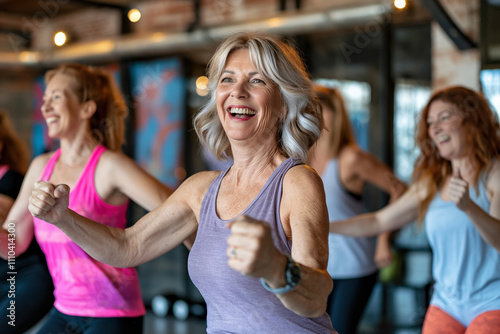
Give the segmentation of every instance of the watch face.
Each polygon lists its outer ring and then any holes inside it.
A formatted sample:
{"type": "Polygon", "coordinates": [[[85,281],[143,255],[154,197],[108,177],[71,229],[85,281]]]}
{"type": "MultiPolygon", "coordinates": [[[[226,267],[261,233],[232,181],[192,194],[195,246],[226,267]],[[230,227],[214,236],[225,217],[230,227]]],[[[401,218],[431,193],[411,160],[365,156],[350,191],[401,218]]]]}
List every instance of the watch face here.
{"type": "Polygon", "coordinates": [[[301,271],[300,267],[296,264],[292,262],[290,262],[288,268],[286,277],[287,279],[287,283],[293,286],[297,285],[300,281],[301,277],[301,271]]]}
{"type": "Polygon", "coordinates": [[[296,284],[300,282],[301,274],[300,267],[297,266],[297,265],[293,265],[291,269],[291,273],[292,275],[291,280],[296,284]]]}

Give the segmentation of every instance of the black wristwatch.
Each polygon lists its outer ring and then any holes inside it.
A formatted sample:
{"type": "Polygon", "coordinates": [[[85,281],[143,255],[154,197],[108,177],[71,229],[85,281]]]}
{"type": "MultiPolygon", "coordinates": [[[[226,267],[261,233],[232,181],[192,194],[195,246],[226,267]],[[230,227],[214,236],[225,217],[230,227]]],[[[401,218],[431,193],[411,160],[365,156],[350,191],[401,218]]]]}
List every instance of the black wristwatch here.
{"type": "Polygon", "coordinates": [[[301,269],[299,265],[293,261],[291,257],[287,256],[287,263],[285,271],[285,277],[286,285],[282,287],[274,289],[267,284],[263,278],[260,278],[261,283],[265,289],[273,293],[278,294],[283,294],[294,290],[299,283],[301,279],[301,269]]]}

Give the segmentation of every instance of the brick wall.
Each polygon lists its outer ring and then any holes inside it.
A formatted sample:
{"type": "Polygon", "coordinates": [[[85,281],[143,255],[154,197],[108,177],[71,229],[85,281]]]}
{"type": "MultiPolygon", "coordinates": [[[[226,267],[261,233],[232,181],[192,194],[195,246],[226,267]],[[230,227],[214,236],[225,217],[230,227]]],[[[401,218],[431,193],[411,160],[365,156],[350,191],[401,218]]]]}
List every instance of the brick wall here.
{"type": "MultiPolygon", "coordinates": [[[[200,27],[209,27],[222,25],[235,24],[275,17],[283,14],[304,13],[335,8],[341,8],[371,4],[381,4],[376,0],[303,0],[299,12],[294,7],[296,1],[287,1],[285,11],[280,11],[278,0],[201,0],[200,27]]],[[[31,17],[23,17],[25,29],[30,31],[33,36],[33,48],[37,50],[46,50],[55,47],[52,41],[53,35],[56,31],[61,29],[69,31],[76,41],[86,41],[117,36],[120,32],[120,12],[115,9],[101,8],[75,12],[76,13],[55,16],[48,20],[31,17]]],[[[195,19],[193,2],[184,0],[170,0],[168,1],[148,1],[138,3],[138,8],[142,14],[141,20],[130,25],[132,32],[140,34],[158,32],[178,32],[187,31],[195,19]]]]}
{"type": "Polygon", "coordinates": [[[0,78],[0,92],[7,92],[7,94],[0,94],[0,110],[4,110],[7,111],[12,121],[14,127],[19,136],[24,140],[28,148],[31,148],[32,121],[33,107],[33,83],[36,77],[36,73],[29,73],[25,71],[16,71],[3,72],[0,78]]]}
{"type": "Polygon", "coordinates": [[[98,9],[90,9],[77,12],[56,17],[52,20],[48,21],[44,24],[39,26],[33,37],[32,48],[36,50],[44,50],[54,48],[53,40],[53,36],[56,31],[63,30],[69,33],[69,38],[72,38],[75,42],[97,40],[114,37],[120,35],[120,12],[112,9],[102,8],[98,9]]]}

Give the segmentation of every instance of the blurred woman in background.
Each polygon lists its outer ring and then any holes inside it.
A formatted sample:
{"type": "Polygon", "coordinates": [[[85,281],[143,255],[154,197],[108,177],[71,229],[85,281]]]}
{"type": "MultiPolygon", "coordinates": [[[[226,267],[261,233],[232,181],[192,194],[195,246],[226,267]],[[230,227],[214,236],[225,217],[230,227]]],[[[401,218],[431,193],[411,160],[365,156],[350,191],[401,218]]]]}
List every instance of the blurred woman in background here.
{"type": "MultiPolygon", "coordinates": [[[[370,154],[362,150],[356,142],[342,95],[338,89],[315,85],[315,92],[321,103],[325,127],[320,138],[309,154],[309,163],[321,176],[324,185],[330,221],[343,220],[366,212],[366,200],[363,196],[367,183],[371,184],[390,195],[391,202],[397,199],[406,189],[406,185],[395,177],[390,168],[370,154]]],[[[376,241],[373,237],[355,237],[343,236],[330,233],[328,271],[333,280],[334,287],[328,298],[328,310],[335,328],[339,333],[356,333],[357,328],[378,277],[378,269],[389,265],[393,261],[389,233],[382,233],[376,241]]]]}

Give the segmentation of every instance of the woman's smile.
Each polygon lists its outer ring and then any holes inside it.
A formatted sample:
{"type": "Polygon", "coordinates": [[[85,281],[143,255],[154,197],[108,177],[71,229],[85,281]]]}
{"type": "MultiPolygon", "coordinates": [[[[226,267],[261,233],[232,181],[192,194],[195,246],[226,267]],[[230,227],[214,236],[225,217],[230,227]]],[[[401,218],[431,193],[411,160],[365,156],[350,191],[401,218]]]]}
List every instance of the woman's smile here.
{"type": "Polygon", "coordinates": [[[231,119],[246,120],[250,119],[256,115],[256,111],[250,108],[246,107],[240,107],[234,106],[228,108],[228,112],[231,119]]]}

